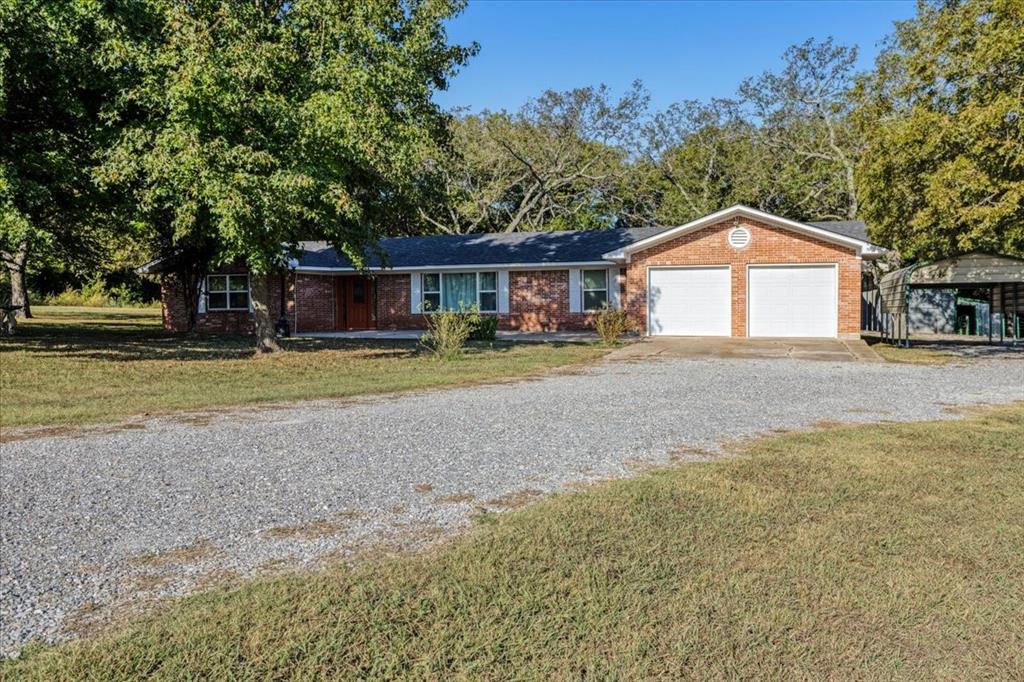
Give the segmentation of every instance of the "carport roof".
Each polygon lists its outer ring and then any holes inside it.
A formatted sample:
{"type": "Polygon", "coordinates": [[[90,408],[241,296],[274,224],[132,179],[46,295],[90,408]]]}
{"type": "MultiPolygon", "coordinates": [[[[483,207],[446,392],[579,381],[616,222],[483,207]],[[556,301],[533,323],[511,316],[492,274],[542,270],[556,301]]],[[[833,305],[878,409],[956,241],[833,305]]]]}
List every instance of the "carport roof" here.
{"type": "Polygon", "coordinates": [[[941,287],[945,286],[984,287],[1000,284],[1024,282],[1024,259],[1006,255],[976,252],[927,263],[915,264],[883,275],[879,283],[879,291],[887,312],[902,313],[906,302],[906,290],[911,287],[941,287]]]}

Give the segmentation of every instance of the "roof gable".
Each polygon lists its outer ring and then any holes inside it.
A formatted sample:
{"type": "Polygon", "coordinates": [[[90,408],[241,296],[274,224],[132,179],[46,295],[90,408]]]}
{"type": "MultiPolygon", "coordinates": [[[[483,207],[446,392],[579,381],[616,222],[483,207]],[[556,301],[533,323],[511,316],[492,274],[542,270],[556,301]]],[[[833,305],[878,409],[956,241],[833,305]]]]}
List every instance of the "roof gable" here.
{"type": "Polygon", "coordinates": [[[811,224],[799,222],[771,214],[743,205],[736,205],[682,225],[664,230],[649,237],[635,241],[620,248],[603,254],[607,260],[627,260],[629,255],[672,239],[733,218],[743,217],[851,248],[860,256],[880,255],[884,250],[863,239],[842,232],[854,230],[852,224],[860,221],[840,221],[846,224],[843,231],[825,228],[832,223],[811,224]]]}

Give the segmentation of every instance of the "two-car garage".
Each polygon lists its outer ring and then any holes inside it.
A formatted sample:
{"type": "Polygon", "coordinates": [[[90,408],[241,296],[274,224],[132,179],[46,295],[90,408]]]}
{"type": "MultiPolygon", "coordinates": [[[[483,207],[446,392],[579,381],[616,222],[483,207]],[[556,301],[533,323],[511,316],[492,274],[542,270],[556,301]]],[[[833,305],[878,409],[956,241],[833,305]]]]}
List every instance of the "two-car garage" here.
{"type": "Polygon", "coordinates": [[[833,338],[858,335],[860,330],[862,260],[879,256],[885,251],[866,240],[866,228],[861,221],[801,222],[738,205],[638,240],[603,255],[604,259],[624,265],[626,272],[624,295],[634,326],[653,336],[775,337],[833,338]]]}
{"type": "MultiPolygon", "coordinates": [[[[746,265],[746,335],[752,337],[833,337],[837,336],[838,308],[837,266],[833,264],[787,264],[783,265],[746,265]]],[[[732,265],[718,266],[651,267],[648,271],[648,331],[653,335],[686,336],[729,336],[733,334],[732,265]]]]}

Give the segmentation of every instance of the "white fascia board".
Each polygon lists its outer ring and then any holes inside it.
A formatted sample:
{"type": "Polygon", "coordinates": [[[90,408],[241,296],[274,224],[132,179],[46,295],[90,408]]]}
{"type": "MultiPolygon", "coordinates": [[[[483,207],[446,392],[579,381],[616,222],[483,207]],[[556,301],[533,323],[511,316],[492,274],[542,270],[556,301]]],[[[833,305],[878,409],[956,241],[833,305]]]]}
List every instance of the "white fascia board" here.
{"type": "Polygon", "coordinates": [[[320,274],[366,272],[376,272],[390,274],[405,274],[415,272],[469,272],[499,270],[559,270],[585,267],[606,268],[610,263],[606,260],[557,263],[509,263],[487,264],[463,264],[452,266],[422,266],[395,268],[370,267],[363,270],[339,267],[317,267],[301,266],[295,269],[297,273],[320,274]]]}
{"type": "Polygon", "coordinates": [[[828,241],[855,248],[860,256],[865,250],[875,246],[867,242],[849,237],[807,224],[781,217],[742,205],[736,205],[708,215],[680,226],[675,227],[603,255],[604,258],[611,260],[627,258],[630,254],[650,247],[679,236],[731,218],[741,216],[786,228],[828,241]]]}

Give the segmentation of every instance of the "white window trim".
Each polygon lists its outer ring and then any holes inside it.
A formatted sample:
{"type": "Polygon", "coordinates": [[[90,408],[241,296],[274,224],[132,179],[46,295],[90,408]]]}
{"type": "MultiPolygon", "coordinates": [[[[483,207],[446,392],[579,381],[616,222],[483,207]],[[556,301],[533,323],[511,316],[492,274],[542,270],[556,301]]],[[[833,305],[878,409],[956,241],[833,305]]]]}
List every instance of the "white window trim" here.
{"type": "Polygon", "coordinates": [[[474,274],[476,279],[475,286],[476,307],[479,312],[486,315],[499,314],[501,307],[502,281],[501,271],[493,270],[482,270],[480,271],[439,271],[425,272],[413,277],[418,280],[418,286],[413,286],[414,294],[419,300],[414,300],[414,305],[418,308],[417,312],[424,314],[432,314],[444,311],[444,274],[474,274]],[[482,293],[495,293],[495,308],[490,310],[483,310],[480,302],[482,293]],[[481,290],[481,274],[493,273],[495,277],[495,285],[493,289],[481,290]],[[424,309],[425,294],[439,294],[439,305],[437,309],[424,309]],[[438,275],[438,290],[427,290],[423,283],[427,275],[438,275]]]}
{"type": "Polygon", "coordinates": [[[585,304],[586,298],[585,293],[590,292],[603,291],[605,294],[605,305],[610,307],[609,286],[609,271],[606,269],[587,269],[580,270],[580,299],[582,312],[589,313],[599,312],[602,308],[586,308],[585,304]],[[604,287],[598,288],[586,288],[584,275],[585,271],[600,272],[604,275],[605,283],[604,287]]]}
{"type": "Polygon", "coordinates": [[[203,297],[204,307],[204,312],[226,312],[251,311],[251,285],[250,278],[248,273],[216,273],[207,275],[203,282],[204,288],[203,297]],[[230,282],[232,277],[245,277],[245,292],[247,296],[247,303],[245,307],[231,307],[230,293],[240,293],[242,289],[231,289],[230,282]],[[211,307],[208,296],[212,293],[225,293],[226,299],[227,307],[211,307]],[[223,292],[214,292],[210,291],[209,280],[214,277],[225,277],[225,288],[223,292]]]}

